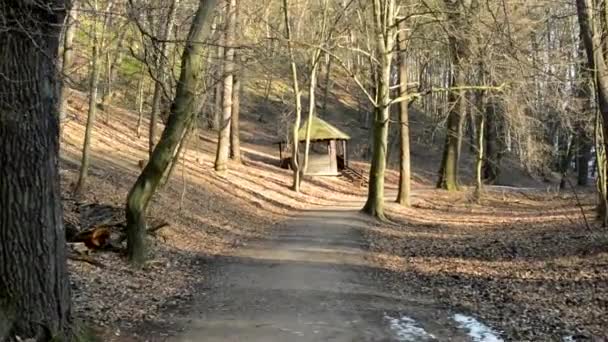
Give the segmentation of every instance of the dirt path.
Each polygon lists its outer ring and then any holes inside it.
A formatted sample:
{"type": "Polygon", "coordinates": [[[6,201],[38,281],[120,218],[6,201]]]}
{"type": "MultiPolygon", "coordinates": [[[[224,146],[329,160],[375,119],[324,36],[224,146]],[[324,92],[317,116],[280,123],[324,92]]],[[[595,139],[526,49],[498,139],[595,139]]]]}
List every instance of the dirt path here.
{"type": "Polygon", "coordinates": [[[419,298],[405,298],[385,290],[382,280],[382,271],[369,266],[366,260],[366,245],[360,233],[370,222],[355,210],[333,208],[326,210],[307,211],[288,221],[270,238],[245,245],[238,249],[237,254],[204,260],[210,271],[210,277],[190,305],[177,319],[184,330],[167,341],[423,341],[477,341],[467,336],[466,330],[458,329],[452,312],[435,306],[432,302],[419,298]]]}

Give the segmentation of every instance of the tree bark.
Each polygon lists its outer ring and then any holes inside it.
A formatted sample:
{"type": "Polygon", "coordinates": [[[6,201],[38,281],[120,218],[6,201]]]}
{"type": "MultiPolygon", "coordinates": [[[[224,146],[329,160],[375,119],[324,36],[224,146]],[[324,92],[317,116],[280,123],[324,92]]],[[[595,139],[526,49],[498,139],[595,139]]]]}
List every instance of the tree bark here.
{"type": "Polygon", "coordinates": [[[180,0],[173,0],[169,10],[165,27],[163,32],[160,53],[157,60],[157,80],[155,83],[151,115],[149,125],[149,153],[151,158],[155,145],[156,135],[158,117],[161,110],[162,96],[164,96],[163,87],[165,87],[166,76],[167,72],[166,67],[168,56],[169,43],[167,41],[171,37],[177,10],[180,0]]]}
{"type": "Polygon", "coordinates": [[[224,46],[223,39],[224,33],[219,27],[222,26],[218,24],[218,45],[216,50],[217,56],[217,61],[214,68],[215,74],[215,80],[217,83],[214,89],[214,107],[212,127],[214,130],[219,131],[220,129],[222,117],[222,106],[223,100],[222,96],[223,92],[223,70],[222,66],[224,63],[224,46]]]}
{"type": "MultiPolygon", "coordinates": [[[[396,202],[403,206],[410,207],[411,179],[410,154],[409,119],[408,107],[409,101],[403,101],[399,103],[399,123],[400,149],[399,168],[400,172],[399,177],[399,187],[396,202]]],[[[407,85],[408,81],[408,74],[406,60],[406,54],[405,50],[407,49],[405,23],[404,20],[400,26],[400,31],[398,35],[399,56],[398,60],[399,66],[399,97],[403,97],[407,96],[408,89],[407,85]]]]}
{"type": "MultiPolygon", "coordinates": [[[[239,70],[234,64],[232,91],[232,99],[230,137],[230,158],[237,163],[241,163],[240,132],[240,101],[241,83],[244,71],[244,67],[242,62],[240,59],[240,54],[235,51],[234,56],[234,61],[239,64],[239,70]]],[[[243,29],[240,24],[239,5],[237,1],[234,11],[235,11],[233,27],[234,33],[234,45],[239,44],[241,35],[240,31],[243,29]]]]}
{"type": "Polygon", "coordinates": [[[241,163],[240,134],[240,105],[241,79],[243,75],[242,72],[234,74],[233,82],[232,103],[232,114],[230,134],[230,153],[232,160],[238,163],[241,163]]]}
{"type": "Polygon", "coordinates": [[[227,164],[230,154],[230,134],[232,114],[233,87],[234,71],[234,57],[235,53],[234,44],[235,40],[236,8],[236,0],[226,0],[227,7],[224,43],[225,49],[223,75],[222,114],[218,136],[218,140],[215,163],[214,167],[217,172],[225,172],[227,169],[227,164]]]}
{"type": "MultiPolygon", "coordinates": [[[[599,110],[603,123],[597,122],[600,118],[596,118],[596,127],[600,126],[602,130],[601,135],[602,139],[601,143],[605,152],[608,145],[608,125],[604,124],[608,121],[608,66],[603,51],[601,41],[601,36],[595,28],[597,22],[594,12],[594,8],[590,0],[576,0],[578,20],[579,19],[580,32],[586,52],[589,70],[594,70],[593,80],[594,78],[599,110]]],[[[607,204],[608,202],[605,175],[606,165],[598,165],[603,172],[600,173],[600,183],[602,185],[598,192],[600,196],[600,200],[598,206],[598,212],[604,225],[608,224],[608,211],[607,204]]]]}
{"type": "Polygon", "coordinates": [[[193,116],[197,113],[199,107],[196,100],[197,91],[202,77],[202,69],[204,45],[197,43],[203,41],[208,37],[211,24],[209,18],[213,12],[218,0],[201,0],[188,35],[186,46],[183,53],[179,80],[177,84],[176,93],[166,127],[148,162],[129,193],[126,205],[127,235],[127,249],[129,260],[136,265],[141,265],[146,259],[145,237],[146,225],[145,216],[148,205],[175,153],[193,116]]]}
{"type": "Polygon", "coordinates": [[[373,0],[374,24],[377,38],[376,43],[377,54],[380,61],[380,68],[376,87],[377,101],[375,111],[373,134],[373,145],[372,162],[370,172],[368,194],[367,200],[362,210],[363,212],[381,220],[385,220],[384,207],[384,188],[389,125],[391,100],[390,95],[391,68],[395,43],[393,34],[395,17],[395,0],[385,1],[373,0]]]}
{"type": "Polygon", "coordinates": [[[25,340],[48,341],[52,339],[69,341],[72,337],[70,293],[67,269],[58,166],[59,160],[59,118],[57,114],[60,90],[56,66],[60,32],[67,3],[61,0],[42,2],[28,1],[0,2],[0,11],[5,29],[0,36],[0,142],[0,232],[0,340],[14,340],[16,335],[25,340]]]}
{"type": "Polygon", "coordinates": [[[501,123],[502,121],[501,114],[499,114],[500,108],[494,99],[488,101],[483,109],[482,115],[485,115],[485,122],[484,135],[485,163],[483,163],[482,170],[483,178],[488,185],[496,182],[500,175],[500,169],[502,150],[504,147],[501,137],[502,127],[501,123]]]}

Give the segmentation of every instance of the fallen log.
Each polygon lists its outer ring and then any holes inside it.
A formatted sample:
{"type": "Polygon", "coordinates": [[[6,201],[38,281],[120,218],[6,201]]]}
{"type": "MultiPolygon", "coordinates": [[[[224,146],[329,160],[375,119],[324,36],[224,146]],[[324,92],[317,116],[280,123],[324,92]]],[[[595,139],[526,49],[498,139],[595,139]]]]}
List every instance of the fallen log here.
{"type": "Polygon", "coordinates": [[[105,268],[106,266],[100,262],[95,260],[91,257],[86,255],[78,255],[70,253],[69,255],[68,253],[68,259],[70,260],[83,262],[88,263],[97,267],[101,268],[105,268]]]}

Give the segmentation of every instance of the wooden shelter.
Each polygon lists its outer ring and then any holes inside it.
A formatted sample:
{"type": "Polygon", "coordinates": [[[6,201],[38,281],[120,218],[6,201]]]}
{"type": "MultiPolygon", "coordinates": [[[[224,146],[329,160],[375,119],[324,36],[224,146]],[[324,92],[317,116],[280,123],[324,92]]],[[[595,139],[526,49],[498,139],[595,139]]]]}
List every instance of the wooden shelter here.
{"type": "MultiPolygon", "coordinates": [[[[342,170],[348,166],[347,147],[350,136],[340,130],[322,119],[315,116],[312,120],[312,124],[310,138],[310,145],[309,160],[306,175],[335,176],[339,175],[342,170]]],[[[298,133],[299,139],[299,159],[302,163],[304,159],[304,153],[308,120],[301,125],[298,133]]],[[[278,143],[281,162],[281,167],[288,168],[291,166],[291,157],[283,158],[283,148],[288,144],[284,141],[278,143]]]]}

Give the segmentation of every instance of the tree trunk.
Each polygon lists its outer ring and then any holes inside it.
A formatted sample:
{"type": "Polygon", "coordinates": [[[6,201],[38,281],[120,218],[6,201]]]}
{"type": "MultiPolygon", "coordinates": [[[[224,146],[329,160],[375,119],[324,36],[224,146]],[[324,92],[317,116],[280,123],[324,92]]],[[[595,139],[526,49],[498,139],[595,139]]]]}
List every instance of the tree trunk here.
{"type": "Polygon", "coordinates": [[[561,190],[565,189],[566,185],[566,179],[568,171],[570,167],[573,156],[574,147],[573,146],[573,136],[569,135],[564,146],[564,150],[560,151],[560,157],[561,157],[559,170],[561,177],[559,188],[561,190]]]}
{"type": "Polygon", "coordinates": [[[160,53],[157,59],[157,80],[155,84],[149,128],[149,153],[151,158],[154,149],[156,137],[156,132],[158,117],[161,110],[162,96],[164,96],[163,88],[165,87],[166,76],[167,72],[166,62],[168,58],[169,43],[167,42],[171,37],[177,10],[180,0],[173,0],[168,12],[166,24],[163,32],[160,53]]]}
{"type": "Polygon", "coordinates": [[[366,203],[363,208],[363,212],[383,220],[385,219],[384,212],[384,177],[386,166],[386,154],[388,135],[388,127],[389,107],[375,109],[375,115],[373,133],[372,165],[370,170],[368,194],[366,203]]]}
{"type": "Polygon", "coordinates": [[[475,196],[478,202],[481,201],[482,194],[483,190],[483,184],[482,169],[484,157],[484,140],[485,120],[485,116],[483,112],[480,112],[479,119],[479,125],[477,129],[478,135],[477,142],[477,146],[476,171],[476,181],[475,196]]]}
{"type": "MultiPolygon", "coordinates": [[[[461,108],[463,100],[460,98],[464,95],[459,91],[450,91],[449,97],[450,109],[447,122],[447,129],[442,159],[437,187],[443,189],[450,191],[457,191],[459,187],[458,180],[459,151],[462,129],[462,117],[461,108]]],[[[462,85],[463,78],[458,66],[458,59],[454,58],[454,69],[453,73],[452,86],[457,86],[462,85]]]]}
{"type": "Polygon", "coordinates": [[[60,31],[64,18],[65,0],[46,1],[45,6],[33,1],[0,2],[4,30],[0,36],[0,135],[0,234],[0,340],[15,340],[16,335],[25,340],[48,341],[52,339],[69,341],[73,338],[69,283],[68,279],[58,166],[59,160],[59,118],[57,114],[59,99],[59,81],[55,64],[57,59],[60,31]]]}
{"type": "MultiPolygon", "coordinates": [[[[399,171],[400,171],[398,195],[396,201],[401,205],[410,207],[411,180],[410,157],[409,115],[408,110],[409,101],[403,101],[399,103],[399,124],[400,146],[399,171]]],[[[399,66],[399,97],[406,97],[408,90],[407,84],[408,82],[408,73],[406,61],[406,52],[407,44],[406,39],[405,20],[400,26],[400,31],[398,35],[399,56],[398,60],[399,66]]]]}
{"type": "MultiPolygon", "coordinates": [[[[595,83],[597,95],[597,101],[601,118],[604,123],[608,122],[608,66],[601,47],[601,36],[596,30],[594,25],[597,21],[594,13],[595,9],[590,0],[576,0],[577,12],[582,39],[584,44],[587,57],[589,70],[594,70],[593,76],[595,83]]],[[[608,224],[608,209],[606,205],[608,201],[608,189],[606,189],[606,174],[605,165],[601,165],[600,181],[601,187],[598,192],[600,199],[598,207],[598,212],[604,225],[608,224]]],[[[602,130],[601,139],[600,143],[605,151],[608,146],[608,125],[599,125],[602,130]]],[[[596,118],[596,127],[600,123],[598,118],[596,118]]],[[[604,162],[606,158],[601,158],[604,162]]],[[[599,165],[600,159],[598,159],[598,167],[599,165]]]]}
{"type": "Polygon", "coordinates": [[[237,163],[241,163],[240,135],[240,102],[241,82],[242,72],[240,73],[235,73],[233,81],[232,104],[232,114],[230,134],[230,154],[232,159],[237,163]]]}
{"type": "MultiPolygon", "coordinates": [[[[481,201],[483,189],[483,171],[485,152],[485,144],[484,140],[486,133],[486,109],[487,107],[485,99],[485,92],[482,90],[478,90],[475,95],[475,108],[478,118],[478,126],[475,130],[477,135],[475,144],[476,150],[476,158],[475,171],[476,179],[475,196],[478,203],[482,202],[481,201]]],[[[485,72],[483,63],[480,62],[479,69],[479,81],[483,82],[485,72]]],[[[473,111],[471,111],[471,117],[473,117],[473,111]]]]}
{"type": "Polygon", "coordinates": [[[68,88],[66,85],[65,79],[69,77],[71,68],[73,63],[73,56],[74,52],[73,39],[75,34],[78,15],[78,9],[76,6],[77,2],[73,0],[73,6],[66,18],[65,29],[63,43],[63,51],[61,89],[62,89],[58,112],[61,118],[65,117],[66,111],[68,88]]]}
{"type": "MultiPolygon", "coordinates": [[[[78,181],[74,190],[75,196],[82,196],[86,189],[86,185],[90,160],[90,144],[96,116],[97,108],[97,102],[98,84],[100,73],[100,56],[99,58],[101,46],[99,34],[96,27],[97,21],[94,19],[92,30],[92,61],[90,78],[89,83],[89,104],[82,154],[81,164],[78,181]]],[[[94,10],[97,14],[98,9],[96,0],[94,2],[94,10]]]]}
{"type": "Polygon", "coordinates": [[[577,143],[576,141],[577,149],[577,184],[580,186],[587,186],[589,177],[589,163],[591,159],[591,144],[589,138],[584,130],[584,128],[579,126],[577,129],[577,143]]]}
{"type": "Polygon", "coordinates": [[[214,167],[217,172],[225,172],[227,169],[227,164],[230,154],[230,134],[232,114],[233,86],[234,72],[234,59],[235,51],[234,46],[236,30],[235,26],[236,22],[236,0],[226,0],[226,18],[224,42],[225,46],[224,66],[223,71],[222,116],[220,124],[220,128],[218,134],[218,139],[215,163],[214,167]]]}
{"type": "MultiPolygon", "coordinates": [[[[446,137],[440,170],[439,173],[439,179],[437,183],[437,188],[441,188],[450,191],[458,191],[458,178],[457,174],[458,156],[459,126],[460,118],[459,109],[453,108],[450,112],[448,116],[446,137]]],[[[450,97],[455,98],[455,95],[450,97]]],[[[458,106],[454,104],[454,107],[458,106]]]]}
{"type": "MultiPolygon", "coordinates": [[[[458,173],[464,116],[466,108],[466,100],[464,91],[449,91],[448,100],[450,107],[447,123],[447,129],[442,160],[439,172],[437,187],[450,191],[457,191],[459,187],[458,180],[458,173]]],[[[463,6],[467,6],[471,9],[478,8],[478,1],[461,2],[457,2],[449,0],[444,0],[448,11],[448,21],[451,27],[449,29],[449,48],[451,56],[452,72],[452,76],[450,79],[450,86],[455,87],[464,85],[465,78],[462,61],[468,60],[468,48],[465,40],[459,34],[468,27],[468,19],[474,14],[463,6]]]]}
{"type": "Polygon", "coordinates": [[[141,265],[145,260],[146,255],[145,242],[146,223],[145,218],[147,207],[165,171],[169,165],[192,118],[197,112],[199,107],[195,98],[202,76],[202,68],[204,45],[197,43],[205,40],[208,36],[211,27],[209,18],[213,12],[218,0],[200,0],[198,9],[192,23],[185,48],[183,53],[179,80],[177,85],[175,98],[171,107],[171,112],[164,131],[148,162],[129,193],[126,205],[127,233],[127,249],[129,260],[136,265],[141,265]]]}
{"type": "Polygon", "coordinates": [[[482,170],[483,178],[488,185],[496,182],[500,174],[501,150],[503,146],[500,142],[501,126],[501,119],[497,111],[497,104],[491,99],[482,110],[481,115],[485,115],[484,144],[485,163],[483,163],[482,170]]]}
{"type": "MultiPolygon", "coordinates": [[[[224,32],[220,29],[221,25],[218,23],[217,27],[218,37],[218,44],[216,52],[217,54],[217,61],[214,68],[215,76],[214,82],[218,82],[214,88],[214,106],[212,128],[216,131],[220,130],[222,115],[222,106],[223,100],[222,96],[223,90],[223,70],[222,68],[225,55],[224,54],[224,44],[223,40],[224,32]]],[[[219,14],[218,19],[219,21],[219,14]]]]}
{"type": "Polygon", "coordinates": [[[391,97],[390,90],[393,53],[395,43],[393,34],[395,17],[395,0],[384,1],[373,0],[374,24],[377,35],[376,47],[380,62],[376,88],[376,103],[373,134],[373,147],[372,160],[369,179],[368,197],[362,211],[381,220],[385,220],[384,207],[384,188],[389,126],[391,97]]]}

